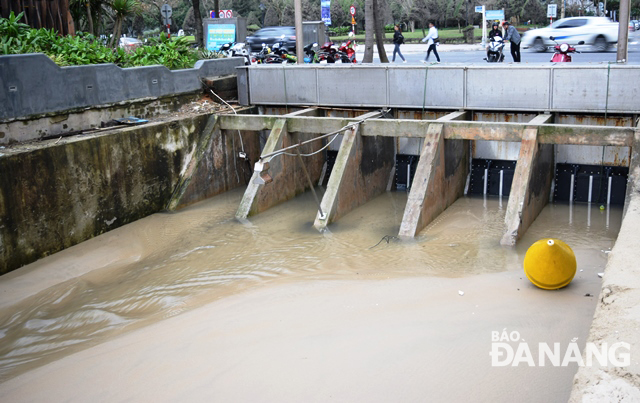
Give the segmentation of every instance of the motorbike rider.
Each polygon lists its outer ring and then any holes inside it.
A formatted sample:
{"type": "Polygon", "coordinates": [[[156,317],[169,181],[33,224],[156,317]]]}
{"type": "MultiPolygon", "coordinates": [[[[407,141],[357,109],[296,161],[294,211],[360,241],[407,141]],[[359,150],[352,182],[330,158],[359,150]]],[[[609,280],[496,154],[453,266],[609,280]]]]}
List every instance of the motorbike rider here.
{"type": "Polygon", "coordinates": [[[492,29],[490,31],[488,35],[488,39],[491,39],[495,37],[495,36],[499,36],[501,38],[503,37],[502,32],[499,27],[499,26],[498,22],[494,22],[492,25],[492,29]]]}
{"type": "Polygon", "coordinates": [[[489,44],[494,37],[498,36],[501,38],[503,37],[502,32],[499,26],[498,22],[493,22],[492,27],[488,35],[488,40],[489,40],[486,47],[487,55],[490,47],[489,44]]]}

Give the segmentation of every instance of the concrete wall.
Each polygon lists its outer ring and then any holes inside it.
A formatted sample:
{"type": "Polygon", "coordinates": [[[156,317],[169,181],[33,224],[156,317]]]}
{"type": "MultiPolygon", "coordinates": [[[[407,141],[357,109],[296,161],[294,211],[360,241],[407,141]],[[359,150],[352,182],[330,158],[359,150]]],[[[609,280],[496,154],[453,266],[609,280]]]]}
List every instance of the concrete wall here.
{"type": "Polygon", "coordinates": [[[152,98],[181,94],[197,91],[201,88],[200,78],[235,74],[235,67],[243,65],[243,58],[233,58],[198,61],[193,69],[176,70],[172,71],[163,66],[148,66],[123,69],[113,64],[60,67],[43,54],[0,55],[0,120],[4,120],[51,112],[65,111],[92,106],[116,103],[137,99],[152,98]]]}
{"type": "Polygon", "coordinates": [[[153,99],[148,99],[97,106],[83,109],[77,112],[59,113],[54,112],[29,118],[14,119],[0,123],[0,146],[44,138],[55,135],[100,128],[102,123],[110,122],[115,119],[133,116],[146,119],[152,118],[158,115],[177,111],[184,105],[201,98],[201,91],[196,92],[153,99]]]}
{"type": "Polygon", "coordinates": [[[636,113],[640,108],[640,86],[630,84],[640,82],[640,66],[538,66],[440,66],[334,65],[280,66],[248,66],[248,102],[255,105],[271,104],[367,107],[389,107],[533,111],[582,112],[603,112],[636,113]]]}
{"type": "MultiPolygon", "coordinates": [[[[0,153],[0,265],[0,274],[7,272],[112,229],[164,209],[185,167],[192,157],[208,119],[208,114],[151,124],[80,137],[73,137],[14,147],[0,153]]],[[[237,131],[218,131],[209,148],[198,167],[182,199],[183,205],[198,201],[246,183],[251,173],[243,160],[233,158],[240,148],[237,131]]],[[[254,162],[259,152],[258,137],[254,133],[243,136],[245,149],[254,162]]]]}

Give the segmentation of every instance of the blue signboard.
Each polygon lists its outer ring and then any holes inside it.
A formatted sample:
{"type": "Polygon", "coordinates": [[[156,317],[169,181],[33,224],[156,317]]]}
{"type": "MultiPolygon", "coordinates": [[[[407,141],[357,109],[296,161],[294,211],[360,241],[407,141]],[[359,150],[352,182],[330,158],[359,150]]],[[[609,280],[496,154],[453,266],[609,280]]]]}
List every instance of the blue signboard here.
{"type": "Polygon", "coordinates": [[[486,20],[492,21],[495,20],[501,20],[501,21],[505,19],[504,12],[503,10],[486,10],[485,12],[485,16],[486,20]]]}
{"type": "Polygon", "coordinates": [[[207,38],[206,45],[207,49],[213,51],[217,51],[224,44],[231,42],[235,42],[236,38],[236,28],[234,24],[207,24],[207,38]]]}
{"type": "Polygon", "coordinates": [[[325,25],[327,26],[331,25],[330,3],[330,0],[321,0],[321,18],[325,25]]]}

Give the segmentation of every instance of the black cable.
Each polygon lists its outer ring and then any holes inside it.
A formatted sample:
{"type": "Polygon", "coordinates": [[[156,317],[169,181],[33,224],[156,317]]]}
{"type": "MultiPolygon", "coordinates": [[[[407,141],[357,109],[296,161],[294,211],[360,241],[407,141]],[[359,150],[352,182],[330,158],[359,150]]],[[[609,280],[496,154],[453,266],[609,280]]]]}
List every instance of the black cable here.
{"type": "Polygon", "coordinates": [[[388,245],[389,244],[391,240],[399,240],[399,238],[395,236],[390,235],[386,235],[382,237],[382,238],[377,244],[367,249],[372,249],[376,247],[381,243],[384,241],[386,241],[388,245]]]}

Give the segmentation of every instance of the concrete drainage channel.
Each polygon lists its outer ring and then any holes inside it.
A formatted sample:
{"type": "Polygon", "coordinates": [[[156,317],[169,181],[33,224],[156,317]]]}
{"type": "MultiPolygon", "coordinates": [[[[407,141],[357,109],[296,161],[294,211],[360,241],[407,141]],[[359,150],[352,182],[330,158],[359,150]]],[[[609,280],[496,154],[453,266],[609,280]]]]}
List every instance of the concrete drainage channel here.
{"type": "MultiPolygon", "coordinates": [[[[252,107],[243,114],[208,114],[173,118],[136,127],[114,129],[81,137],[72,135],[60,141],[48,140],[36,146],[12,146],[0,158],[0,193],[2,209],[0,267],[2,274],[95,236],[158,211],[172,210],[238,187],[247,187],[235,216],[243,221],[310,190],[309,182],[326,186],[317,215],[308,218],[318,230],[331,229],[331,224],[388,190],[407,190],[409,194],[397,237],[412,239],[465,193],[508,197],[504,230],[498,242],[514,247],[547,203],[556,200],[625,205],[626,213],[618,239],[608,264],[604,287],[612,294],[624,287],[633,291],[598,305],[592,329],[615,326],[634,328],[639,319],[625,316],[635,309],[637,278],[628,274],[637,272],[632,245],[637,245],[635,231],[640,220],[640,134],[635,124],[636,115],[624,111],[586,114],[561,111],[468,109],[456,107],[438,109],[420,108],[393,108],[383,112],[379,107],[341,108],[278,104],[252,107]],[[260,182],[253,168],[260,157],[331,132],[339,133],[298,148],[303,157],[286,155],[268,162],[269,181],[260,182]]],[[[572,398],[578,402],[592,380],[620,379],[626,377],[609,368],[592,367],[579,369],[572,398]]],[[[613,343],[616,336],[592,331],[591,340],[613,343]]],[[[627,340],[637,347],[639,336],[626,334],[627,340]]],[[[637,374],[637,366],[630,367],[627,374],[637,374]]]]}

